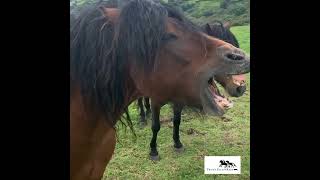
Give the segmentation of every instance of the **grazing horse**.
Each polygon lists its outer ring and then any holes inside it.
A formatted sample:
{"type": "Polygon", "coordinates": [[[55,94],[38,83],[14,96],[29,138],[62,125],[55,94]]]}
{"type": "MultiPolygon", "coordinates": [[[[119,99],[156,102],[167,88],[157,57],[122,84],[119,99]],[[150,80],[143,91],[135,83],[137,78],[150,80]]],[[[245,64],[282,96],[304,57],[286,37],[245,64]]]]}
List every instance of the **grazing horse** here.
{"type": "MultiPolygon", "coordinates": [[[[158,99],[177,102],[199,108],[202,107],[207,114],[222,114],[225,108],[217,99],[216,89],[207,81],[216,74],[226,74],[233,75],[246,73],[250,71],[250,61],[243,51],[225,42],[207,35],[202,32],[182,15],[171,8],[149,0],[132,0],[120,9],[105,8],[103,3],[88,5],[80,11],[78,16],[72,19],[70,30],[70,180],[97,180],[102,178],[105,169],[113,154],[116,143],[116,124],[119,120],[132,127],[130,118],[120,120],[122,115],[126,110],[128,105],[140,97],[145,96],[152,98],[155,103],[158,99]]],[[[158,133],[156,121],[153,125],[153,133],[158,133]]]]}
{"type": "MultiPolygon", "coordinates": [[[[246,89],[245,81],[245,77],[243,74],[239,75],[222,75],[218,74],[213,77],[218,83],[222,85],[229,95],[233,97],[239,97],[243,95],[246,89]]],[[[230,26],[221,24],[223,23],[217,21],[211,25],[207,24],[202,27],[203,32],[209,35],[220,39],[233,45],[239,49],[239,44],[235,36],[230,30],[230,26]]],[[[184,150],[183,145],[180,140],[179,132],[179,128],[181,120],[181,116],[183,105],[175,102],[173,102],[173,111],[174,115],[173,120],[173,137],[175,150],[178,152],[182,152],[184,150]]],[[[138,105],[140,109],[140,122],[141,126],[145,126],[147,121],[146,122],[146,117],[151,110],[150,109],[149,98],[144,97],[146,110],[146,114],[143,105],[143,98],[138,98],[138,105]]],[[[159,160],[158,152],[152,146],[151,148],[150,156],[151,160],[159,160]]],[[[152,121],[159,121],[160,114],[154,114],[152,121]]],[[[153,103],[153,106],[161,108],[162,105],[153,103]]],[[[217,93],[222,97],[225,97],[220,93],[217,89],[217,93]]],[[[220,101],[223,101],[225,99],[219,98],[220,101]]],[[[153,112],[157,112],[157,110],[153,110],[153,112]]],[[[212,81],[214,79],[209,79],[212,81]]]]}

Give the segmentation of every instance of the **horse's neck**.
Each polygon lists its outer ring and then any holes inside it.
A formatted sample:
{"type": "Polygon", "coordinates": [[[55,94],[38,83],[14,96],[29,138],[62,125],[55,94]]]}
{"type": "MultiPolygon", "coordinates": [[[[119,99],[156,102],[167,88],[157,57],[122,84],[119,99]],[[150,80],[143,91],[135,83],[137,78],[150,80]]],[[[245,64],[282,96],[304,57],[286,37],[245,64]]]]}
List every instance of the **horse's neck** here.
{"type": "Polygon", "coordinates": [[[129,76],[126,83],[127,90],[127,94],[125,102],[125,107],[129,106],[132,102],[136,100],[143,95],[139,89],[138,89],[135,80],[134,82],[132,76],[129,76]]]}
{"type": "Polygon", "coordinates": [[[130,69],[130,77],[135,77],[130,80],[131,84],[129,85],[133,87],[132,88],[136,91],[133,93],[132,93],[134,98],[135,98],[134,100],[138,99],[140,97],[145,96],[143,97],[148,97],[152,91],[152,81],[150,77],[150,74],[144,74],[146,73],[142,70],[139,71],[130,69]]]}

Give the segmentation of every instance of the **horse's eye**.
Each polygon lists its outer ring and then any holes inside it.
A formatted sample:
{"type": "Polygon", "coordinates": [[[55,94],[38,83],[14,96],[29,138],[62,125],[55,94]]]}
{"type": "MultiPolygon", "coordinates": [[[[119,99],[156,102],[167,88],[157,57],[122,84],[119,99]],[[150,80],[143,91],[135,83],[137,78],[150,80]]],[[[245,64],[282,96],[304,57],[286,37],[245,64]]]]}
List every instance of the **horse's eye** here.
{"type": "Polygon", "coordinates": [[[172,40],[176,40],[178,38],[175,34],[171,33],[167,33],[163,36],[162,40],[165,42],[171,41],[172,40]]]}

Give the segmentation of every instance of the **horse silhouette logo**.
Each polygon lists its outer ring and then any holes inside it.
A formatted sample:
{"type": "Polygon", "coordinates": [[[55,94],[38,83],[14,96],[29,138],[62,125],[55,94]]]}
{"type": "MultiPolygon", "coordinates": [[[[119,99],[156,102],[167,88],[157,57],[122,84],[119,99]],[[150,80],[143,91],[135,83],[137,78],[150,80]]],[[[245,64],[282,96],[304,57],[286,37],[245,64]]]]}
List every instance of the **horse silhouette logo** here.
{"type": "Polygon", "coordinates": [[[230,167],[228,168],[232,167],[230,168],[238,167],[233,163],[228,161],[222,160],[220,160],[220,164],[219,167],[225,166],[223,167],[225,168],[230,167]]]}

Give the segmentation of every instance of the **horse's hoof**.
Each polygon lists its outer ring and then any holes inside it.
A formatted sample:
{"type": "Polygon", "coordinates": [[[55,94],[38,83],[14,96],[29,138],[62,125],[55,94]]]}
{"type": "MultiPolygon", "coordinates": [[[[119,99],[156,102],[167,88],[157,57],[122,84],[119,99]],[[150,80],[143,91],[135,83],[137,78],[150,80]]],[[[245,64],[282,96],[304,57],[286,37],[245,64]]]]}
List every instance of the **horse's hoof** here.
{"type": "Polygon", "coordinates": [[[185,150],[183,146],[178,148],[174,147],[175,151],[175,152],[180,153],[184,152],[184,150],[185,150]]]}
{"type": "Polygon", "coordinates": [[[159,161],[160,159],[159,155],[153,155],[155,156],[150,155],[150,160],[155,161],[159,161]]]}

